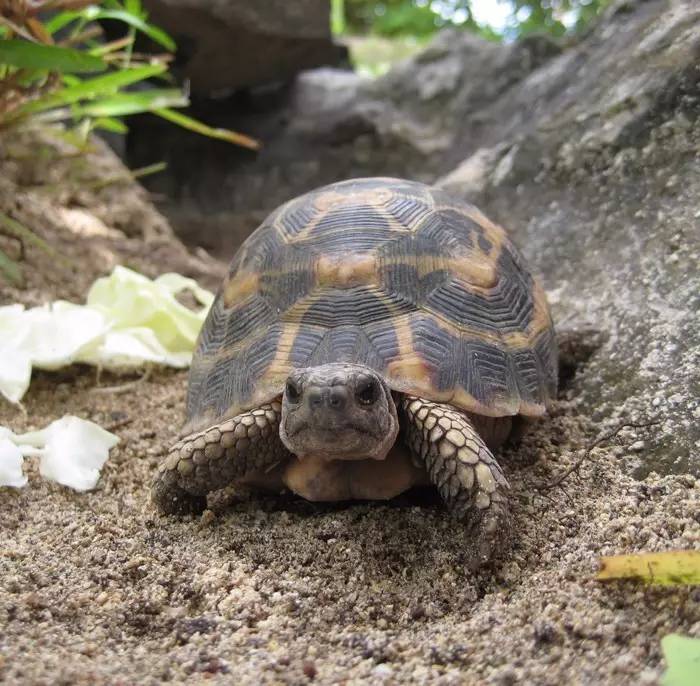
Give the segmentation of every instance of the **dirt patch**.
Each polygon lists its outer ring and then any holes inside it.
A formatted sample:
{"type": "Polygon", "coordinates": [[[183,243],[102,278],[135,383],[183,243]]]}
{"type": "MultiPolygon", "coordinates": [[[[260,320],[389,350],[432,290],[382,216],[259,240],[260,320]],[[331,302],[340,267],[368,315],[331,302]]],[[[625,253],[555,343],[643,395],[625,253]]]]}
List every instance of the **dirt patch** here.
{"type": "MultiPolygon", "coordinates": [[[[42,480],[31,463],[29,486],[19,491],[0,489],[0,681],[10,684],[222,683],[535,683],[655,683],[662,669],[659,640],[671,631],[700,636],[700,590],[600,584],[592,580],[599,554],[700,547],[700,482],[689,476],[629,478],[620,467],[646,437],[643,430],[629,430],[620,436],[621,444],[600,449],[558,489],[539,489],[573,463],[585,442],[604,429],[577,415],[575,399],[561,398],[552,418],[532,430],[517,449],[501,458],[513,491],[515,543],[495,566],[476,575],[466,569],[466,536],[430,498],[412,494],[389,504],[317,506],[293,498],[221,499],[199,519],[159,517],[149,503],[148,486],[163,449],[182,423],[187,373],[157,370],[126,392],[99,390],[94,369],[74,367],[60,373],[37,373],[25,400],[26,414],[0,403],[0,423],[18,431],[38,427],[69,412],[93,420],[120,435],[95,492],[81,495],[42,480]]],[[[84,261],[94,248],[92,240],[70,243],[80,254],[81,271],[27,270],[31,291],[0,290],[3,301],[43,301],[58,296],[83,298],[86,285],[104,266],[84,261]]],[[[109,238],[116,260],[130,248],[148,274],[179,269],[191,259],[173,237],[162,235],[165,253],[154,253],[143,236],[109,238]]],[[[125,383],[123,378],[102,375],[99,387],[125,383]]]]}

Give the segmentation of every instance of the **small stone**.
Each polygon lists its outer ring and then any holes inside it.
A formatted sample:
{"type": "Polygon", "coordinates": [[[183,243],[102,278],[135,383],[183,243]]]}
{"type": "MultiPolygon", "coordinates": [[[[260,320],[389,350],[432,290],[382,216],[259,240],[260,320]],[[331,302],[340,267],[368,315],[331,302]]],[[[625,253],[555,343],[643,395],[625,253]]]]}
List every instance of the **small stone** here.
{"type": "Polygon", "coordinates": [[[205,509],[202,513],[200,520],[200,526],[204,527],[208,527],[212,525],[216,520],[216,516],[214,512],[209,509],[205,509]]]}
{"type": "Polygon", "coordinates": [[[630,446],[630,450],[634,452],[641,452],[645,450],[646,446],[645,442],[643,440],[639,440],[635,442],[630,446]]]}
{"type": "Polygon", "coordinates": [[[371,674],[373,678],[380,679],[386,679],[391,677],[395,674],[392,669],[389,665],[385,664],[380,664],[372,669],[371,674]]]}

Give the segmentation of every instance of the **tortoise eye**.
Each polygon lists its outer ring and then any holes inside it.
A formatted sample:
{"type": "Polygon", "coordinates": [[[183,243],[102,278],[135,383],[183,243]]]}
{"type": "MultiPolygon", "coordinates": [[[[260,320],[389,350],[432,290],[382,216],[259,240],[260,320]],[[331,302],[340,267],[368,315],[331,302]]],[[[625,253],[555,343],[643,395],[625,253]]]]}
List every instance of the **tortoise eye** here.
{"type": "Polygon", "coordinates": [[[359,403],[366,406],[371,405],[377,400],[378,394],[378,388],[376,382],[371,379],[360,381],[356,391],[356,397],[359,403]]]}
{"type": "Polygon", "coordinates": [[[293,403],[297,403],[299,401],[301,394],[300,390],[296,383],[290,380],[286,382],[285,394],[289,402],[293,403]]]}

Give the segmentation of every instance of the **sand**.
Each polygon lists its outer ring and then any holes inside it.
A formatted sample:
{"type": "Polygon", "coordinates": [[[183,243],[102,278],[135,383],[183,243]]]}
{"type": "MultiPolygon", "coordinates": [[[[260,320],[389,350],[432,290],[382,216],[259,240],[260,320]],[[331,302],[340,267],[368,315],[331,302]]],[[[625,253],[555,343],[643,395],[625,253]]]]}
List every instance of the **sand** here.
{"type": "MultiPolygon", "coordinates": [[[[577,410],[575,390],[565,388],[552,416],[533,429],[518,447],[500,458],[512,486],[514,543],[493,566],[476,572],[469,570],[467,536],[428,494],[410,494],[390,503],[314,505],[290,496],[245,499],[230,493],[218,496],[201,518],[160,517],[149,503],[149,483],[162,451],[182,423],[187,372],[155,370],[144,380],[103,375],[99,382],[92,368],[74,367],[58,373],[36,373],[25,401],[26,413],[0,402],[0,423],[18,431],[40,427],[68,412],[97,422],[120,436],[95,491],[82,495],[43,480],[30,460],[28,486],[20,491],[0,488],[0,681],[9,684],[303,683],[530,684],[654,684],[664,669],[659,640],[672,631],[700,637],[700,588],[649,588],[631,582],[602,584],[594,579],[599,555],[700,547],[700,482],[688,475],[662,477],[653,473],[640,482],[626,475],[622,467],[630,458],[642,459],[648,429],[626,429],[616,440],[599,449],[557,488],[543,488],[577,460],[582,447],[611,426],[593,424],[577,410]],[[108,388],[134,381],[126,390],[108,388]]],[[[137,235],[111,235],[98,241],[73,241],[74,256],[83,262],[79,272],[52,270],[40,255],[27,255],[43,268],[29,272],[29,290],[0,288],[1,302],[37,302],[56,297],[76,297],[77,288],[126,255],[150,273],[184,266],[206,283],[223,266],[206,260],[193,266],[174,239],[160,234],[157,253],[137,235]]],[[[89,211],[94,197],[81,205],[89,211]]]]}

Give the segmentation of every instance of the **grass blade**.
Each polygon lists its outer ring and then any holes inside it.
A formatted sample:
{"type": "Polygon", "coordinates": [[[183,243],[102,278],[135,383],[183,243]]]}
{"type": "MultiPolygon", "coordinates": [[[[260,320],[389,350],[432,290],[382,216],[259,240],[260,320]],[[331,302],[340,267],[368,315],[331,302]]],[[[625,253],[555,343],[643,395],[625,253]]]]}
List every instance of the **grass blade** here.
{"type": "Polygon", "coordinates": [[[201,122],[181,113],[166,108],[153,111],[155,114],[184,128],[208,137],[222,140],[242,146],[252,150],[257,150],[261,147],[259,141],[239,133],[230,130],[211,127],[201,122]]]}
{"type": "Polygon", "coordinates": [[[121,88],[163,73],[168,68],[163,64],[157,64],[119,71],[85,80],[77,84],[60,89],[27,104],[20,108],[19,113],[23,115],[45,111],[54,108],[76,103],[81,100],[94,98],[103,95],[110,95],[117,92],[121,88]]]}
{"type": "Polygon", "coordinates": [[[175,52],[176,48],[175,42],[166,32],[159,28],[149,24],[139,17],[126,11],[118,10],[102,10],[94,6],[86,9],[81,14],[89,21],[108,19],[120,21],[130,26],[143,33],[166,49],[171,52],[175,52]]]}
{"type": "Polygon", "coordinates": [[[121,174],[98,180],[88,184],[90,188],[97,191],[102,189],[111,185],[126,183],[131,183],[139,178],[162,172],[167,168],[167,163],[163,162],[159,162],[133,170],[129,170],[127,174],[121,174]]]}
{"type": "Polygon", "coordinates": [[[4,277],[9,283],[15,286],[22,286],[24,281],[21,268],[0,248],[0,275],[4,277]]]}
{"type": "Polygon", "coordinates": [[[79,73],[103,71],[107,68],[107,64],[100,58],[77,50],[50,45],[43,45],[23,40],[12,39],[0,41],[0,63],[22,69],[37,69],[70,73],[79,73]]]}
{"type": "Polygon", "coordinates": [[[93,128],[100,129],[113,133],[123,135],[128,133],[128,127],[123,122],[118,119],[107,117],[101,117],[94,120],[93,124],[93,128]]]}
{"type": "Polygon", "coordinates": [[[23,243],[30,244],[51,256],[56,257],[58,254],[55,249],[38,236],[31,230],[27,228],[19,222],[13,219],[0,211],[0,231],[17,239],[23,243]]]}
{"type": "Polygon", "coordinates": [[[154,89],[146,91],[129,93],[119,93],[72,109],[72,115],[78,117],[114,117],[125,116],[147,112],[154,112],[164,107],[179,106],[185,106],[189,104],[188,99],[178,89],[154,89]]]}

